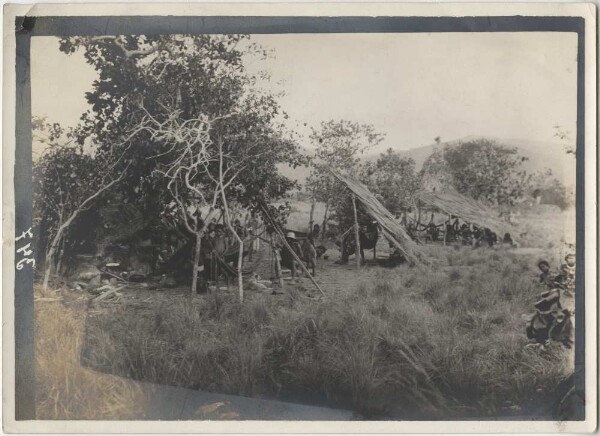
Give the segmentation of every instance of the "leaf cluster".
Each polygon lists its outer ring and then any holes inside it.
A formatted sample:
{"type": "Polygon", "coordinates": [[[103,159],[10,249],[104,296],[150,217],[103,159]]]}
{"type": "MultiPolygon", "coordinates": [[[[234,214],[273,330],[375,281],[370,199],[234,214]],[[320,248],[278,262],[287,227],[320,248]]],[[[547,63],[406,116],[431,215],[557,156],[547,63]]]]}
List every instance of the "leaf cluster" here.
{"type": "Polygon", "coordinates": [[[251,205],[255,197],[277,198],[293,187],[295,183],[277,173],[276,165],[282,161],[294,166],[303,162],[295,143],[283,127],[274,122],[281,111],[275,97],[254,87],[258,78],[245,71],[245,60],[249,58],[264,58],[268,53],[249,41],[248,35],[129,35],[109,37],[74,37],[61,39],[61,49],[68,54],[81,49],[87,61],[98,71],[99,77],[86,97],[93,108],[83,116],[79,139],[91,138],[98,143],[98,153],[108,155],[126,153],[125,161],[131,166],[124,182],[122,195],[149,213],[159,212],[169,204],[169,180],[159,174],[181,157],[185,147],[190,147],[188,165],[198,151],[198,145],[189,139],[199,124],[209,122],[206,165],[197,171],[187,172],[191,189],[179,179],[178,192],[185,204],[199,203],[199,191],[208,194],[219,171],[215,147],[220,143],[225,157],[224,171],[241,169],[227,188],[227,195],[244,206],[251,205]]]}
{"type": "Polygon", "coordinates": [[[401,157],[399,153],[395,152],[390,148],[384,153],[374,162],[366,162],[361,169],[361,179],[369,188],[382,202],[387,209],[393,212],[409,209],[412,205],[414,196],[420,186],[420,179],[415,169],[415,163],[413,159],[401,157]]]}
{"type": "Polygon", "coordinates": [[[422,171],[422,175],[424,179],[432,176],[450,185],[459,192],[470,196],[475,199],[494,204],[513,204],[526,194],[530,177],[521,166],[528,158],[518,155],[516,148],[507,147],[490,140],[483,138],[460,143],[454,147],[446,145],[443,149],[435,151],[425,162],[422,171]]]}

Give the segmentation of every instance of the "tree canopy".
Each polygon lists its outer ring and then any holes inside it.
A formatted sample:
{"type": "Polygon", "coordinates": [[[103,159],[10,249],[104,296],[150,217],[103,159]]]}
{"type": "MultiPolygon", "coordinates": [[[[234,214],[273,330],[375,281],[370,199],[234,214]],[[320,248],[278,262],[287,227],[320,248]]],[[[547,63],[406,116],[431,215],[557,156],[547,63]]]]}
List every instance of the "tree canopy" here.
{"type": "MultiPolygon", "coordinates": [[[[157,36],[75,37],[61,39],[61,50],[67,53],[82,50],[87,61],[97,70],[99,77],[86,97],[93,108],[83,116],[77,135],[79,142],[90,137],[97,145],[97,154],[125,153],[125,161],[131,165],[123,187],[123,195],[136,202],[146,211],[159,211],[161,206],[169,203],[168,180],[156,175],[156,170],[171,164],[187,136],[203,123],[210,122],[211,128],[206,132],[212,145],[222,143],[229,163],[244,161],[244,167],[228,188],[228,197],[249,207],[256,196],[272,200],[281,196],[295,184],[277,172],[276,164],[284,161],[293,167],[303,162],[289,133],[276,120],[281,111],[275,97],[254,86],[258,78],[245,71],[244,60],[249,57],[263,58],[266,54],[244,35],[161,35],[157,36]]],[[[211,161],[206,168],[194,175],[194,185],[205,185],[218,171],[217,161],[211,161]]]]}
{"type": "Polygon", "coordinates": [[[521,165],[527,158],[517,154],[517,149],[507,147],[490,140],[483,138],[460,143],[455,146],[446,146],[433,152],[425,162],[421,173],[425,180],[430,177],[439,179],[444,185],[450,185],[459,192],[470,196],[475,199],[495,204],[513,204],[527,192],[529,177],[521,165]]]}
{"type": "Polygon", "coordinates": [[[390,148],[386,152],[381,154],[377,161],[365,163],[361,171],[361,179],[368,186],[371,191],[381,199],[384,206],[389,210],[393,212],[406,209],[412,206],[413,199],[414,195],[419,188],[419,178],[415,170],[415,163],[413,159],[409,158],[402,158],[399,153],[395,152],[390,148]]]}
{"type": "Polygon", "coordinates": [[[346,188],[330,174],[328,167],[351,173],[358,173],[360,166],[360,156],[383,140],[384,135],[377,132],[372,125],[344,120],[322,122],[318,129],[313,128],[309,138],[315,150],[312,162],[313,166],[311,173],[306,183],[308,191],[312,193],[314,200],[325,202],[326,206],[324,221],[324,227],[328,217],[327,213],[330,207],[333,209],[335,217],[339,221],[346,217],[347,202],[345,200],[347,196],[346,188]]]}

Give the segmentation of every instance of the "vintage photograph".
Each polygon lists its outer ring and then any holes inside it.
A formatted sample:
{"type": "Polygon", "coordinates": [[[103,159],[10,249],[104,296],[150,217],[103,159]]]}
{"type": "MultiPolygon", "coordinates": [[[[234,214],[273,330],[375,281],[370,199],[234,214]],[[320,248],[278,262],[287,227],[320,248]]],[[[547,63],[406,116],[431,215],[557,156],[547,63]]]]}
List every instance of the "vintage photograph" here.
{"type": "Polygon", "coordinates": [[[584,365],[577,360],[584,292],[577,227],[582,145],[579,92],[582,55],[577,31],[293,32],[134,33],[31,36],[30,47],[32,228],[17,231],[16,243],[32,243],[16,256],[17,268],[33,272],[35,379],[35,420],[199,420],[418,421],[463,420],[576,421],[585,419],[584,365]]]}

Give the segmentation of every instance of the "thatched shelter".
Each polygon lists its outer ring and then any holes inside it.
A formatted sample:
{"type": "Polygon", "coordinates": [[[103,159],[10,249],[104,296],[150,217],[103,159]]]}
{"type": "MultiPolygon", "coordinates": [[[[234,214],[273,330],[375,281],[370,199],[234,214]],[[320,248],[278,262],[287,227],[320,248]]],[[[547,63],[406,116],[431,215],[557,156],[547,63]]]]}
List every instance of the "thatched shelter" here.
{"type": "Polygon", "coordinates": [[[387,210],[368,188],[360,182],[349,175],[344,175],[329,167],[330,172],[352,192],[361,203],[366,211],[380,226],[386,239],[392,243],[405,256],[407,260],[414,264],[429,264],[430,260],[416,243],[411,239],[402,226],[394,217],[391,212],[387,210]]]}
{"type": "Polygon", "coordinates": [[[510,223],[499,219],[497,212],[471,198],[465,196],[455,191],[448,190],[440,192],[421,192],[417,194],[417,200],[428,206],[439,210],[449,215],[452,215],[462,219],[467,222],[483,227],[489,228],[499,234],[509,231],[510,223]]]}

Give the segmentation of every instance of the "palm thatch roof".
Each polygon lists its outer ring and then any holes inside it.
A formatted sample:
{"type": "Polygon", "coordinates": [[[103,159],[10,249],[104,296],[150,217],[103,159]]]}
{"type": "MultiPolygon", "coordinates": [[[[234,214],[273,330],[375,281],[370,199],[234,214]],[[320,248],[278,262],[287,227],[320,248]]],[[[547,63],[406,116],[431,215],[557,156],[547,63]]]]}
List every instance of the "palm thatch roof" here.
{"type": "Polygon", "coordinates": [[[498,218],[498,213],[489,207],[484,205],[473,199],[465,196],[455,191],[446,190],[441,192],[421,192],[417,194],[417,198],[423,203],[436,208],[450,215],[454,215],[470,223],[476,224],[481,227],[486,227],[497,232],[506,232],[510,224],[498,218]]]}
{"type": "Polygon", "coordinates": [[[369,190],[366,186],[352,177],[347,175],[343,175],[334,169],[329,167],[330,172],[340,181],[345,184],[361,203],[366,211],[373,219],[377,221],[383,231],[384,236],[394,245],[400,250],[407,260],[414,264],[429,264],[430,260],[414,241],[410,237],[406,232],[400,223],[396,221],[394,217],[369,190]]]}

